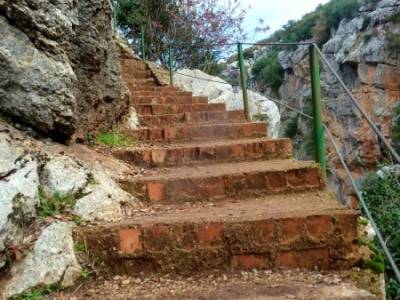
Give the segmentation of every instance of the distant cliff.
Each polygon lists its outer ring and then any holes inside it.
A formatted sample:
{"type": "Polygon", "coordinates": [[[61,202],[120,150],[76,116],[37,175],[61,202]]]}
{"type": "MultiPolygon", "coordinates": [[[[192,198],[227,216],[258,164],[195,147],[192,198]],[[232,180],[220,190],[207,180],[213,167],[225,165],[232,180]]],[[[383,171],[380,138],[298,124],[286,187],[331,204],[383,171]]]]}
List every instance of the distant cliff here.
{"type": "MultiPolygon", "coordinates": [[[[291,22],[271,37],[276,41],[286,41],[304,36],[317,41],[322,48],[323,52],[344,80],[364,108],[389,139],[393,134],[394,107],[400,102],[400,0],[388,0],[374,1],[370,0],[361,2],[352,1],[358,6],[347,7],[346,14],[340,11],[340,2],[349,5],[351,1],[330,1],[328,13],[322,18],[320,12],[324,10],[324,6],[320,6],[314,13],[307,15],[298,22],[291,22]],[[333,9],[336,9],[333,27],[326,33],[326,23],[333,9]],[[311,27],[312,21],[316,25],[311,27]]],[[[260,90],[267,95],[274,95],[290,106],[312,114],[308,50],[308,46],[301,46],[294,49],[279,49],[268,47],[256,47],[247,49],[245,54],[251,67],[250,72],[252,88],[260,90]]],[[[373,132],[351,103],[348,97],[330,72],[322,65],[321,76],[326,120],[353,171],[357,175],[373,168],[386,157],[384,151],[373,132]]],[[[313,158],[313,143],[311,122],[281,106],[281,134],[294,139],[298,158],[313,158]]],[[[335,166],[332,171],[339,167],[339,163],[335,155],[329,155],[330,164],[335,166]]],[[[229,78],[235,76],[227,65],[224,75],[229,78]]],[[[342,176],[340,171],[331,178],[339,183],[342,176]]],[[[328,143],[328,152],[332,154],[332,149],[328,143]]],[[[337,188],[341,190],[341,185],[337,183],[337,188]]]]}

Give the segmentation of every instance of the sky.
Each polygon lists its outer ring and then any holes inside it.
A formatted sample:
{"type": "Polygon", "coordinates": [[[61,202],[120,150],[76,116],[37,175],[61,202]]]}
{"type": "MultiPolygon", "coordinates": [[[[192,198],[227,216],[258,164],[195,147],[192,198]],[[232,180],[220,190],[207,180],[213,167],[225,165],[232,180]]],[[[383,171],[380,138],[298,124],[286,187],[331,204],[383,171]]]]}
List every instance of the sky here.
{"type": "Polygon", "coordinates": [[[285,24],[291,19],[296,20],[300,19],[305,14],[311,12],[320,4],[328,3],[328,0],[241,0],[243,7],[248,11],[244,25],[247,30],[246,31],[250,40],[254,42],[264,38],[271,34],[285,24]],[[270,26],[271,29],[268,32],[255,35],[253,29],[259,25],[258,20],[260,19],[264,19],[264,24],[270,26]]]}

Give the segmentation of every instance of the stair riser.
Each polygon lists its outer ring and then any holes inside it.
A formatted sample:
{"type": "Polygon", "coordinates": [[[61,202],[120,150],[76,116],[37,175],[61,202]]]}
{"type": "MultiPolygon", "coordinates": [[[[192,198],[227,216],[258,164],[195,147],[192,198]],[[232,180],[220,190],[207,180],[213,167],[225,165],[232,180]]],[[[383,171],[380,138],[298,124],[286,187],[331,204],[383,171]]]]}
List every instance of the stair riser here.
{"type": "Polygon", "coordinates": [[[134,103],[137,105],[160,105],[164,104],[171,105],[184,105],[197,104],[201,104],[205,105],[208,104],[208,99],[203,97],[198,97],[184,96],[182,97],[134,97],[134,103]]]}
{"type": "Polygon", "coordinates": [[[267,127],[265,123],[244,124],[237,124],[231,123],[233,124],[190,127],[173,127],[142,129],[137,130],[134,134],[136,138],[142,141],[167,142],[178,141],[223,139],[235,139],[257,137],[266,137],[267,127]]]}
{"type": "Polygon", "coordinates": [[[134,91],[139,87],[141,88],[146,87],[153,88],[158,86],[156,81],[152,78],[146,79],[141,79],[130,77],[132,78],[126,79],[125,80],[125,81],[127,84],[130,91],[134,91]]]}
{"type": "Polygon", "coordinates": [[[141,149],[136,151],[128,150],[117,150],[113,153],[115,157],[133,165],[151,168],[158,167],[171,167],[203,163],[213,163],[239,161],[250,161],[258,159],[284,159],[292,157],[292,143],[287,139],[266,141],[231,145],[209,146],[168,149],[141,149]]]}
{"type": "Polygon", "coordinates": [[[179,96],[184,96],[191,97],[192,93],[188,92],[184,92],[175,90],[170,90],[160,91],[159,89],[152,87],[148,87],[148,89],[144,90],[139,87],[135,87],[131,86],[130,88],[131,94],[133,98],[140,97],[163,97],[168,96],[172,97],[179,96]]]}
{"type": "Polygon", "coordinates": [[[139,115],[154,115],[175,114],[189,112],[212,111],[225,111],[225,104],[188,104],[186,105],[137,105],[137,111],[139,115]]]}
{"type": "Polygon", "coordinates": [[[164,115],[158,116],[139,116],[139,121],[141,126],[150,127],[158,127],[173,126],[184,123],[188,124],[203,123],[242,123],[246,121],[244,115],[244,111],[224,111],[220,112],[191,112],[185,113],[164,115]]]}
{"type": "Polygon", "coordinates": [[[132,62],[125,62],[127,63],[122,62],[121,67],[122,73],[128,74],[130,73],[134,73],[138,71],[148,71],[148,69],[147,65],[141,62],[134,62],[130,61],[132,62]]]}
{"type": "Polygon", "coordinates": [[[262,172],[256,171],[245,174],[241,173],[226,175],[215,177],[211,175],[207,177],[178,178],[142,181],[138,180],[129,180],[121,182],[124,189],[141,200],[147,202],[161,204],[169,204],[191,202],[212,201],[249,196],[295,192],[321,189],[323,185],[318,168],[305,168],[286,171],[274,171],[262,172]]]}
{"type": "Polygon", "coordinates": [[[128,227],[92,228],[84,229],[80,236],[84,241],[89,253],[98,260],[99,258],[113,273],[135,275],[141,273],[161,273],[170,272],[182,274],[187,274],[216,269],[228,270],[237,269],[247,270],[260,269],[270,269],[280,267],[316,269],[336,269],[347,268],[352,265],[355,261],[345,261],[344,257],[356,247],[357,231],[357,215],[340,212],[336,213],[293,218],[229,222],[155,224],[139,225],[132,224],[128,227]]]}
{"type": "Polygon", "coordinates": [[[152,75],[150,71],[142,71],[128,72],[130,71],[124,72],[123,70],[122,75],[123,78],[128,78],[145,79],[152,78],[152,75]]]}

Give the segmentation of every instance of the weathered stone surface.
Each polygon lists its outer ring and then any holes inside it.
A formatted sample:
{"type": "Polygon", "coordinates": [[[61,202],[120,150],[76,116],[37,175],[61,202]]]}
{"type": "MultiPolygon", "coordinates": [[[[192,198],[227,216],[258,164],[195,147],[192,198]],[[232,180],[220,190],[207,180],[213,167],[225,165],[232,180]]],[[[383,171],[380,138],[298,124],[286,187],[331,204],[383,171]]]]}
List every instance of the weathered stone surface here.
{"type": "Polygon", "coordinates": [[[51,134],[58,139],[65,139],[76,132],[80,134],[88,131],[109,127],[126,109],[129,97],[125,84],[121,82],[117,51],[112,37],[110,0],[60,1],[31,1],[25,0],[19,1],[5,0],[0,2],[0,32],[2,37],[0,44],[0,112],[29,125],[40,131],[51,134]]]}
{"type": "Polygon", "coordinates": [[[10,24],[4,17],[0,16],[0,34],[2,38],[0,44],[0,65],[1,69],[0,76],[0,111],[16,118],[21,122],[32,124],[41,131],[50,132],[59,132],[63,134],[70,134],[76,126],[76,100],[72,90],[76,79],[74,72],[68,63],[57,61],[38,50],[25,34],[10,24]]]}
{"type": "Polygon", "coordinates": [[[74,211],[75,214],[81,217],[85,220],[92,221],[108,221],[120,219],[124,217],[130,209],[139,207],[138,202],[129,194],[124,191],[110,178],[106,174],[94,171],[94,182],[90,184],[84,189],[83,193],[87,195],[77,201],[74,211]]]}
{"type": "Polygon", "coordinates": [[[8,249],[14,247],[20,247],[23,242],[25,229],[24,227],[31,222],[32,218],[36,216],[35,208],[39,203],[37,188],[39,184],[38,167],[37,161],[30,154],[24,154],[23,150],[12,147],[10,139],[8,135],[0,133],[0,271],[10,260],[8,249]]]}
{"type": "Polygon", "coordinates": [[[1,295],[3,291],[9,295],[21,292],[39,284],[51,284],[61,282],[65,287],[73,284],[79,274],[79,268],[73,255],[73,250],[71,232],[71,225],[58,222],[43,230],[43,223],[37,220],[37,209],[40,205],[38,191],[40,184],[50,194],[57,192],[64,194],[80,192],[87,196],[80,198],[76,206],[76,212],[84,220],[114,220],[126,216],[125,209],[130,213],[129,209],[138,207],[136,199],[121,190],[112,178],[118,175],[120,171],[126,170],[113,159],[105,160],[104,156],[92,150],[81,145],[67,146],[49,142],[44,143],[30,138],[0,120],[0,274],[6,276],[0,276],[0,299],[6,296],[1,295]],[[40,236],[38,242],[33,243],[37,236],[40,236]]]}
{"type": "MultiPolygon", "coordinates": [[[[174,76],[174,81],[176,85],[184,90],[193,92],[193,96],[204,96],[208,97],[211,103],[225,103],[228,110],[232,110],[243,109],[243,98],[241,89],[234,89],[229,83],[218,77],[211,76],[199,70],[191,70],[185,69],[183,70],[179,70],[174,76]]],[[[257,92],[248,91],[250,110],[253,116],[262,117],[267,120],[269,133],[271,137],[275,137],[279,134],[280,114],[277,105],[266,97],[257,92]]]]}
{"type": "Polygon", "coordinates": [[[44,166],[42,174],[42,181],[44,186],[46,190],[49,194],[59,193],[62,195],[70,194],[74,194],[83,190],[87,184],[90,175],[89,171],[69,157],[67,156],[59,156],[53,158],[44,166]]]}
{"type": "Polygon", "coordinates": [[[376,296],[365,290],[359,289],[358,288],[343,284],[343,285],[336,286],[330,287],[326,287],[322,288],[321,293],[321,299],[330,300],[377,300],[377,296],[376,296]]]}
{"type": "Polygon", "coordinates": [[[59,283],[65,287],[71,286],[80,275],[80,267],[74,253],[74,247],[72,235],[72,225],[67,223],[59,222],[55,222],[42,231],[40,236],[34,245],[33,252],[28,254],[22,261],[14,266],[11,271],[12,279],[7,283],[2,296],[6,298],[23,292],[39,285],[46,285],[55,283],[59,283]]]}

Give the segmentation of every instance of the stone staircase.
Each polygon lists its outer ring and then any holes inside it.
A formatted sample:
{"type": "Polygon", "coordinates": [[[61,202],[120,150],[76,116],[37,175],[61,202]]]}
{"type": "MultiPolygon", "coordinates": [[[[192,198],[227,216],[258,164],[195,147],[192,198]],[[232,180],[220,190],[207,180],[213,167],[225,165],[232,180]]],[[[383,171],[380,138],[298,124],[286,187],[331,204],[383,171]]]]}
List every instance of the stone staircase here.
{"type": "Polygon", "coordinates": [[[151,212],[143,211],[132,218],[120,222],[87,227],[81,232],[90,254],[103,262],[114,273],[131,275],[149,272],[170,272],[183,274],[214,269],[230,270],[235,269],[268,269],[277,267],[334,269],[347,268],[352,262],[351,257],[356,246],[357,232],[357,214],[339,204],[327,189],[320,176],[318,164],[292,160],[292,147],[290,139],[271,139],[266,136],[268,126],[264,123],[246,122],[243,111],[226,111],[224,104],[209,104],[206,98],[193,96],[174,87],[160,86],[146,65],[137,60],[125,59],[122,63],[123,75],[130,88],[139,117],[141,127],[132,133],[141,143],[133,148],[113,150],[113,154],[120,159],[145,169],[144,174],[127,177],[121,183],[125,190],[133,194],[151,208],[151,212]]]}

